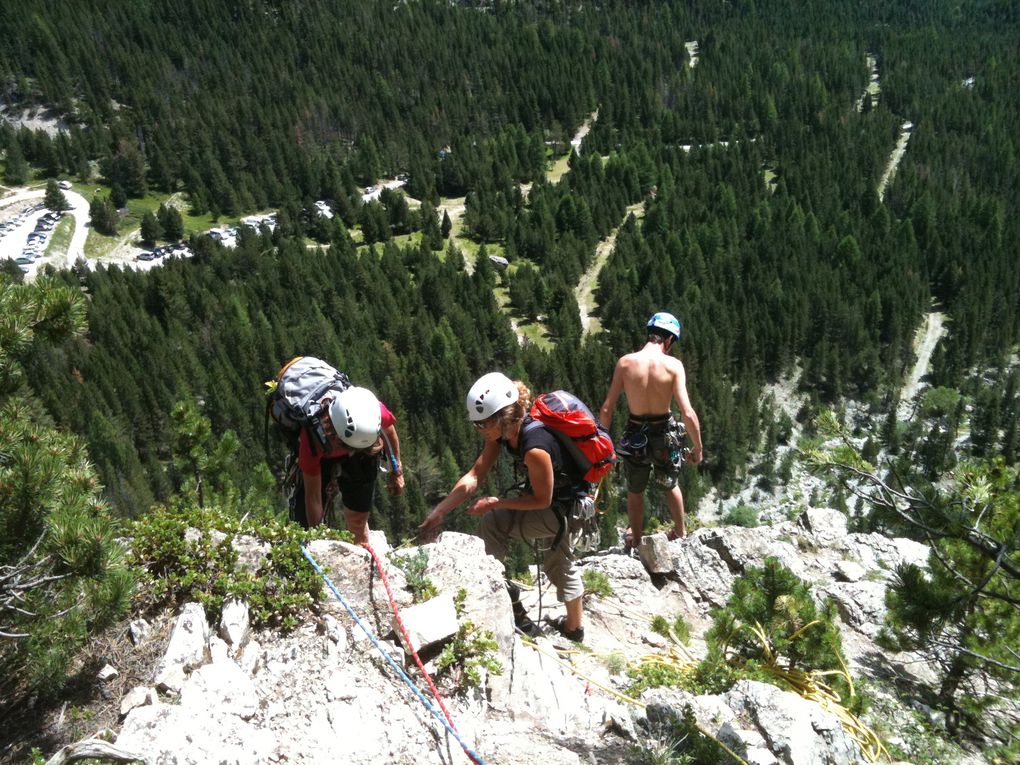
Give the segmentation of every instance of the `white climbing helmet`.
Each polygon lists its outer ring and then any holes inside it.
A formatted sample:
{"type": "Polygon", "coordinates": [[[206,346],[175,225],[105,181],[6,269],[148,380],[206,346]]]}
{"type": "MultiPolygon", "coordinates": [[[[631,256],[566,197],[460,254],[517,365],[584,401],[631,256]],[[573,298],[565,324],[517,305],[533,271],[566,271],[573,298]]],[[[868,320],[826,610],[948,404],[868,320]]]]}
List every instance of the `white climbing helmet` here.
{"type": "Polygon", "coordinates": [[[497,372],[493,372],[482,376],[471,387],[466,398],[466,405],[470,421],[479,422],[485,420],[498,411],[517,402],[519,398],[519,392],[516,384],[504,374],[497,372]]]}
{"type": "Polygon", "coordinates": [[[381,407],[377,398],[370,390],[360,387],[350,387],[338,394],[329,406],[329,416],[336,434],[343,443],[352,449],[363,449],[371,447],[379,438],[381,430],[381,407]]]}

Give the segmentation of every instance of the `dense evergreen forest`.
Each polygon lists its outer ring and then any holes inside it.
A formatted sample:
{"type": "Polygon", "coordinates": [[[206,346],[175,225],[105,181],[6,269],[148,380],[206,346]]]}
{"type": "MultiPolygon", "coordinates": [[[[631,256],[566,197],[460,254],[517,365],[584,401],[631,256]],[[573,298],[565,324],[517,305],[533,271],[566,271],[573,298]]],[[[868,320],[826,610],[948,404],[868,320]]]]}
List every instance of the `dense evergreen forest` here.
{"type": "MultiPolygon", "coordinates": [[[[193,211],[232,214],[272,207],[284,211],[276,233],[245,233],[235,251],[195,238],[196,257],[147,272],[82,269],[56,277],[83,289],[89,297],[88,340],[36,353],[29,363],[32,386],[55,420],[85,437],[108,496],[122,515],[137,515],[171,494],[182,479],[171,466],[171,412],[176,401],[195,401],[217,433],[235,431],[241,442],[232,479],[250,492],[281,466],[282,448],[272,439],[267,457],[262,386],[286,358],[303,352],[334,360],[357,381],[374,388],[396,413],[412,480],[399,502],[383,496],[375,523],[404,536],[474,456],[478,441],[463,417],[463,394],[475,376],[495,368],[524,376],[535,388],[570,387],[597,407],[605,393],[615,357],[643,340],[643,321],[656,309],[672,310],[685,322],[681,350],[706,439],[706,468],[684,476],[690,505],[711,485],[735,488],[774,417],[759,407],[762,385],[798,367],[801,385],[819,405],[851,397],[870,403],[876,415],[891,411],[922,314],[935,302],[951,318],[951,331],[938,356],[937,382],[965,389],[980,407],[984,453],[1015,449],[1016,385],[1008,366],[1019,336],[1020,271],[1016,267],[1020,104],[1017,6],[1009,2],[794,2],[502,3],[184,0],[145,2],[28,0],[0,5],[0,100],[11,106],[52,106],[70,126],[57,136],[6,127],[0,134],[6,164],[26,161],[47,174],[99,180],[132,195],[183,190],[193,211]],[[406,172],[408,193],[432,210],[443,197],[467,195],[466,227],[475,241],[500,247],[514,268],[502,274],[433,238],[402,246],[388,240],[408,222],[385,216],[373,247],[356,247],[349,231],[368,225],[359,187],[406,172]],[[618,228],[616,246],[601,277],[597,296],[602,333],[583,336],[573,290],[600,240],[618,228]],[[554,347],[520,346],[492,290],[507,286],[516,316],[546,321],[554,347]],[[577,125],[597,110],[595,125],[558,185],[543,179],[550,152],[562,151],[577,125]],[[909,148],[882,200],[876,192],[902,124],[913,122],[909,148]],[[301,212],[317,198],[333,199],[343,223],[325,231],[301,212]],[[867,55],[877,59],[882,88],[876,103],[855,107],[868,82],[867,55]],[[974,370],[991,370],[980,387],[970,382],[974,370]],[[700,43],[696,67],[683,43],[700,43]],[[329,247],[306,247],[311,234],[329,247]]],[[[435,227],[430,215],[419,215],[411,228],[435,227]]]]}

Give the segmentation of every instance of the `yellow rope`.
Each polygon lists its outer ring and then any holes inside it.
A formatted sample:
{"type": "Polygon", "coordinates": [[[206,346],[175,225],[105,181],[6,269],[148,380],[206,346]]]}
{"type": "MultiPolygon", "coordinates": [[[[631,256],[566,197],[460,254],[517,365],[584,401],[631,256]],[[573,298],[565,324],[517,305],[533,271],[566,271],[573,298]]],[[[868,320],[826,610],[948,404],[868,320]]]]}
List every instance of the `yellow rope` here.
{"type": "MultiPolygon", "coordinates": [[[[805,670],[780,666],[763,627],[757,621],[752,625],[744,625],[753,632],[760,641],[766,661],[762,668],[772,675],[783,680],[801,697],[816,703],[824,710],[836,716],[845,730],[859,745],[866,759],[872,763],[884,756],[888,758],[888,752],[875,732],[842,704],[841,697],[819,678],[831,675],[841,676],[848,684],[851,696],[855,694],[852,677],[841,656],[835,655],[842,668],[837,670],[805,670]]],[[[791,634],[791,640],[799,637],[810,627],[820,624],[822,620],[815,620],[805,625],[791,634]]],[[[738,659],[726,659],[738,664],[738,659]]]]}

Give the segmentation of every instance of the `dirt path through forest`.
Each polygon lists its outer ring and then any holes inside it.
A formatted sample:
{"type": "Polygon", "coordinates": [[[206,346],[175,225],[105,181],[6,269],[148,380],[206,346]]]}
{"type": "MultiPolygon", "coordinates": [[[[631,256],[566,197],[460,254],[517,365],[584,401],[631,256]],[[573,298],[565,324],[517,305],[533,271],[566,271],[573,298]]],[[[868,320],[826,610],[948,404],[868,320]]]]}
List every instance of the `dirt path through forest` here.
{"type": "Polygon", "coordinates": [[[908,376],[901,393],[897,415],[897,419],[903,421],[910,419],[914,409],[914,399],[919,391],[922,378],[929,373],[931,357],[936,346],[945,333],[945,313],[938,311],[931,311],[926,315],[924,324],[918,328],[914,341],[914,348],[916,356],[916,361],[908,376]]]}
{"type": "Polygon", "coordinates": [[[596,109],[579,128],[571,141],[571,145],[574,152],[581,156],[581,144],[589,132],[592,126],[598,117],[598,110],[596,109]]]}
{"type": "MultiPolygon", "coordinates": [[[[590,315],[595,308],[594,301],[594,292],[597,286],[598,277],[609,257],[614,247],[619,227],[612,231],[608,237],[598,244],[595,257],[588,269],[582,276],[575,290],[575,298],[579,308],[580,318],[583,333],[590,334],[600,329],[600,323],[590,315]]],[[[628,214],[633,213],[639,218],[643,213],[643,202],[628,207],[628,214]]]]}
{"type": "Polygon", "coordinates": [[[877,191],[879,199],[883,201],[886,188],[891,181],[899,164],[903,157],[913,128],[913,123],[906,121],[901,126],[901,131],[895,147],[890,157],[882,177],[879,183],[877,191]]]}

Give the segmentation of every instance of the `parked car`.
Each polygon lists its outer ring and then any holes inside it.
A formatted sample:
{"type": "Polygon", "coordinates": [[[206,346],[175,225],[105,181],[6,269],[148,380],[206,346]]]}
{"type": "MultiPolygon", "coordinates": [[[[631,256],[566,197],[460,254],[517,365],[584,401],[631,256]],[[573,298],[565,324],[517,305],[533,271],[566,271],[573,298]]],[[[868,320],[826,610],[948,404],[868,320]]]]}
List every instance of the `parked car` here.
{"type": "Polygon", "coordinates": [[[58,186],[60,189],[67,190],[72,188],[71,182],[67,180],[62,180],[58,182],[58,186]]]}

